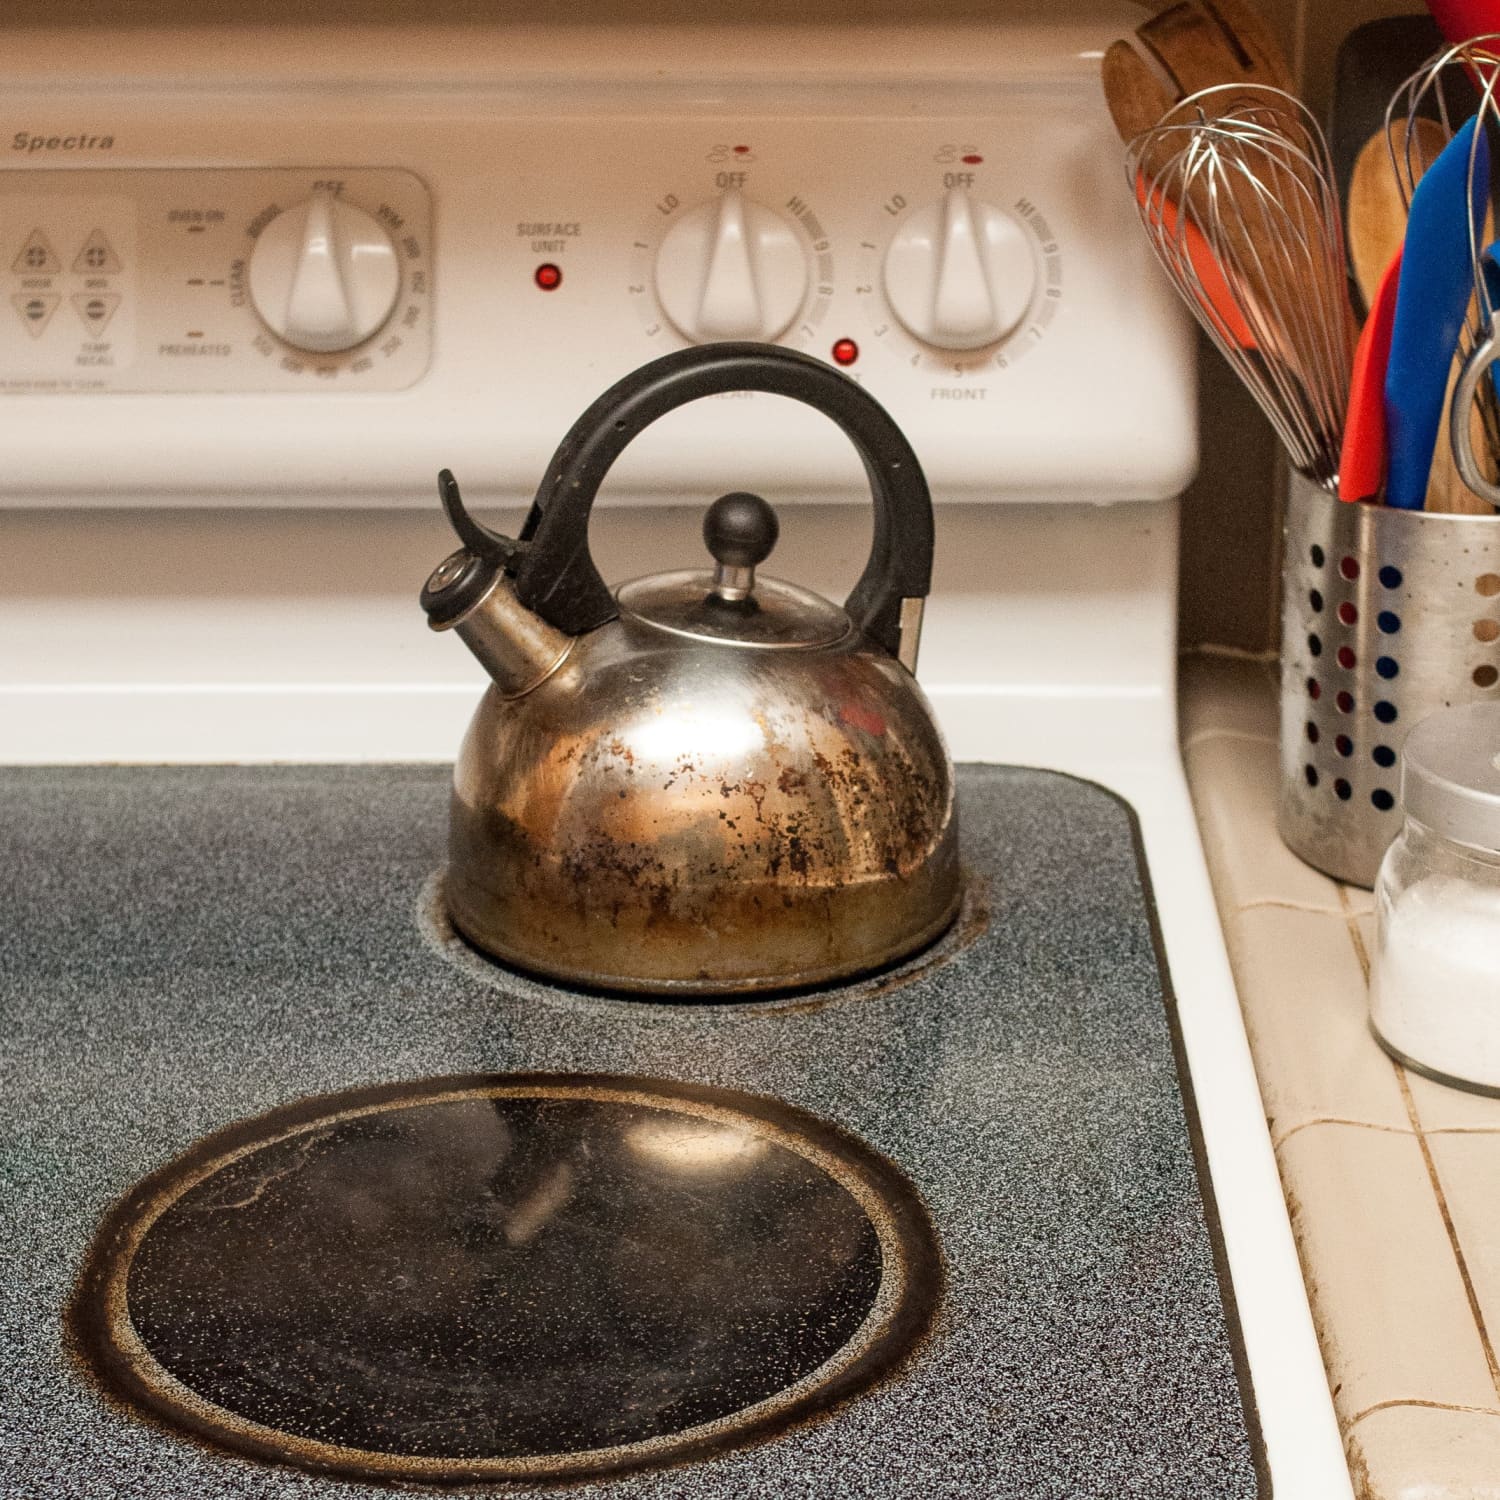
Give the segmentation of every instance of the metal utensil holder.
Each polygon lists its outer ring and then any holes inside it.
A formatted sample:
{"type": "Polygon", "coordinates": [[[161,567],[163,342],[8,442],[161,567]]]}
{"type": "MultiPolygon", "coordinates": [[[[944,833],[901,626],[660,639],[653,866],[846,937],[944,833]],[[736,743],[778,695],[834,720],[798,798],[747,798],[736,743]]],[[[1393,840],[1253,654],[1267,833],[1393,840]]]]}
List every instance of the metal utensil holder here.
{"type": "Polygon", "coordinates": [[[1280,835],[1302,859],[1341,881],[1372,887],[1385,850],[1399,829],[1399,763],[1405,735],[1425,716],[1445,706],[1500,698],[1500,518],[1405,511],[1374,504],[1342,502],[1294,472],[1288,496],[1283,567],[1280,835]]]}

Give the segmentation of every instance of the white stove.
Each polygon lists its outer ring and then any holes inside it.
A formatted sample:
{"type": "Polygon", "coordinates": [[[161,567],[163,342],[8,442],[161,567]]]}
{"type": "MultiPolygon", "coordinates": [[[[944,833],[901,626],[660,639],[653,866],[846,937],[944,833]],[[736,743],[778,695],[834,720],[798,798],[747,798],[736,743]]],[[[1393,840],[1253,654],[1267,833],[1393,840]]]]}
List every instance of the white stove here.
{"type": "MultiPolygon", "coordinates": [[[[706,337],[765,338],[837,363],[887,406],[917,448],[938,505],[938,556],[919,669],[956,759],[1050,768],[1098,782],[1130,801],[1141,822],[1274,1494],[1331,1500],[1350,1486],[1176,744],[1176,498],[1196,465],[1192,338],[1138,228],[1097,81],[1098,55],[1134,14],[1126,5],[1076,4],[995,26],[740,32],[619,28],[16,33],[3,50],[0,182],[0,528],[0,762],[448,760],[482,683],[468,655],[426,632],[414,596],[446,542],[433,480],[442,465],[459,471],[469,501],[512,529],[559,437],[594,396],[637,364],[706,337]]],[[[849,587],[868,544],[865,480],[847,443],[815,414],[758,394],[698,402],[631,446],[593,523],[596,552],[612,580],[697,561],[700,508],[726,487],[759,490],[782,511],[777,571],[832,596],[849,587]]]]}

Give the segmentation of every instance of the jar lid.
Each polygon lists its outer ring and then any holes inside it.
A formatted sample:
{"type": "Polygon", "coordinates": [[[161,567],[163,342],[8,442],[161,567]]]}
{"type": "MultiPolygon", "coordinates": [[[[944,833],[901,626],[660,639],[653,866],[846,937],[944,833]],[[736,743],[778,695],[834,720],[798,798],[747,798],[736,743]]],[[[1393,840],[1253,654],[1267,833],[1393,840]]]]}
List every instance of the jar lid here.
{"type": "Polygon", "coordinates": [[[1446,708],[1423,719],[1406,738],[1402,750],[1402,799],[1406,814],[1449,840],[1482,850],[1500,854],[1500,704],[1485,703],[1446,708]]]}

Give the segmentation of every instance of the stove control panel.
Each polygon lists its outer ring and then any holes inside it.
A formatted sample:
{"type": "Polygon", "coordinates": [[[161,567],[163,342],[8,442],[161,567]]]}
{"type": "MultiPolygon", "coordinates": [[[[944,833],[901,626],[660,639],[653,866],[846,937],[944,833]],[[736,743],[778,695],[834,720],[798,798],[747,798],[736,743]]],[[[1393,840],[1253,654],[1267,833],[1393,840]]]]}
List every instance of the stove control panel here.
{"type": "Polygon", "coordinates": [[[315,386],[389,392],[409,387],[427,371],[431,350],[430,198],[422,179],[403,169],[315,169],[0,171],[0,247],[7,335],[0,338],[0,393],[295,392],[315,386]]]}
{"type": "MultiPolygon", "coordinates": [[[[1142,236],[1098,80],[1098,49],[1116,25],[1112,11],[1076,25],[876,36],[858,31],[798,33],[810,84],[760,72],[709,34],[672,33],[670,69],[654,32],[606,57],[593,33],[405,33],[400,56],[350,34],[335,61],[273,39],[226,64],[205,38],[201,58],[96,58],[69,95],[57,60],[89,40],[17,41],[0,62],[0,505],[432,505],[435,472],[450,466],[478,505],[528,502],[567,426],[611,383],[666,352],[717,340],[766,340],[834,364],[880,399],[913,442],[936,494],[963,501],[1156,499],[1179,492],[1197,460],[1192,331],[1142,236]]],[[[728,487],[757,489],[777,502],[866,500],[866,476],[848,441],[821,415],[775,396],[728,393],[675,412],[633,442],[611,475],[604,502],[699,502],[728,487]]]]}

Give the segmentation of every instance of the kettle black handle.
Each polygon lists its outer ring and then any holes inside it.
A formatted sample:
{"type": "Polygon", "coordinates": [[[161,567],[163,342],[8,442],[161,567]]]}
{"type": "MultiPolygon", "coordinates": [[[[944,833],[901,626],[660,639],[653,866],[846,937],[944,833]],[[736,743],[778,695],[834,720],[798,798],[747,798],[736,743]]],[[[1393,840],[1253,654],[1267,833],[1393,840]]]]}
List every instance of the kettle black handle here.
{"type": "Polygon", "coordinates": [[[666,413],[695,399],[733,390],[754,390],[788,396],[825,413],[851,438],[865,466],[876,510],[870,558],[844,606],[858,628],[875,642],[911,665],[921,605],[903,617],[903,601],[924,601],[930,587],[935,527],[929,489],[912,447],[885,409],[857,383],[812,357],[775,346],[748,342],[724,342],[690,348],[658,358],[617,382],[584,412],[562,441],[541,484],[520,538],[527,544],[515,568],[514,587],[520,601],[561,631],[576,636],[618,615],[617,604],[594,563],[588,546],[588,523],[597,492],[614,461],[637,434],[666,413]]]}

